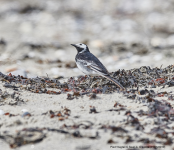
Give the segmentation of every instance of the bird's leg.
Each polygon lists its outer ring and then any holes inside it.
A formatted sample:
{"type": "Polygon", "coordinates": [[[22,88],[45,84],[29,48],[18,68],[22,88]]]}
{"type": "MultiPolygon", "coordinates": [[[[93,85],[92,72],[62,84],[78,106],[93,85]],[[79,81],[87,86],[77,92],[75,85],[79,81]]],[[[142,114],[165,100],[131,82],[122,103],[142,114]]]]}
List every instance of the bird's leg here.
{"type": "Polygon", "coordinates": [[[88,76],[89,80],[88,87],[89,89],[94,79],[94,77],[91,77],[89,74],[88,76]]]}
{"type": "Polygon", "coordinates": [[[93,81],[95,80],[95,76],[91,77],[90,75],[90,82],[89,80],[88,88],[90,88],[90,86],[91,86],[93,81]]]}
{"type": "Polygon", "coordinates": [[[88,75],[89,80],[88,85],[88,89],[92,83],[91,81],[91,77],[92,76],[88,75]]]}
{"type": "Polygon", "coordinates": [[[81,76],[79,79],[79,81],[80,83],[87,78],[85,77],[87,76],[81,76]]]}

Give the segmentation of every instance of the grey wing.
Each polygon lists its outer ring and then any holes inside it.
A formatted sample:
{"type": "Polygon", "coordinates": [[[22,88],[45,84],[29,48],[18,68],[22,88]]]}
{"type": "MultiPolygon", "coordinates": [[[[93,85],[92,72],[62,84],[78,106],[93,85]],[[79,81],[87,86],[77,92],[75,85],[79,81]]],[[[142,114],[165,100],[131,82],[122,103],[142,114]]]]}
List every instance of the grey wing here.
{"type": "Polygon", "coordinates": [[[99,58],[97,58],[91,53],[87,53],[83,54],[79,54],[78,57],[78,61],[82,63],[86,66],[93,70],[97,73],[101,75],[109,75],[109,73],[105,67],[98,59],[99,58]]]}

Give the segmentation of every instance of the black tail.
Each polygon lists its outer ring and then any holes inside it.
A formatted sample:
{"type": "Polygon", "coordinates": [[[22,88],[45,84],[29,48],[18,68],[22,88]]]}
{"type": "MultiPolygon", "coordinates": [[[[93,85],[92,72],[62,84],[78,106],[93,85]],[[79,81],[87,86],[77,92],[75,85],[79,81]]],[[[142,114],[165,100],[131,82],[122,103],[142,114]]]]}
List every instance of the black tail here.
{"type": "Polygon", "coordinates": [[[125,89],[121,84],[110,76],[102,76],[108,79],[114,83],[120,88],[123,90],[125,89]]]}

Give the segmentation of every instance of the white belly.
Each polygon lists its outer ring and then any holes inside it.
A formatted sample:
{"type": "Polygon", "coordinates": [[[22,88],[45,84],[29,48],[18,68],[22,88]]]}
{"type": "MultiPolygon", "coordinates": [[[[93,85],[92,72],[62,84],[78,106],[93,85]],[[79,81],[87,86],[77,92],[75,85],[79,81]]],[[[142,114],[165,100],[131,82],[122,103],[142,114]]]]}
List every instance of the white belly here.
{"type": "Polygon", "coordinates": [[[77,66],[79,69],[80,70],[81,70],[84,74],[89,75],[97,76],[98,74],[94,71],[86,66],[85,67],[82,63],[76,62],[77,66]]]}

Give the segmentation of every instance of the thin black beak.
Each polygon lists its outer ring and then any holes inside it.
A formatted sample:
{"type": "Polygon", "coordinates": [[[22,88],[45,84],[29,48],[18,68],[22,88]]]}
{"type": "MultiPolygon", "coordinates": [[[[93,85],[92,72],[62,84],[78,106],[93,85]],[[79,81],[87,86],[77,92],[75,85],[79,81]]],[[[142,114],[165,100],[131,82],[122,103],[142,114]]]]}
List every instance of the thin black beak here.
{"type": "Polygon", "coordinates": [[[77,47],[75,44],[71,44],[72,46],[77,47]]]}

